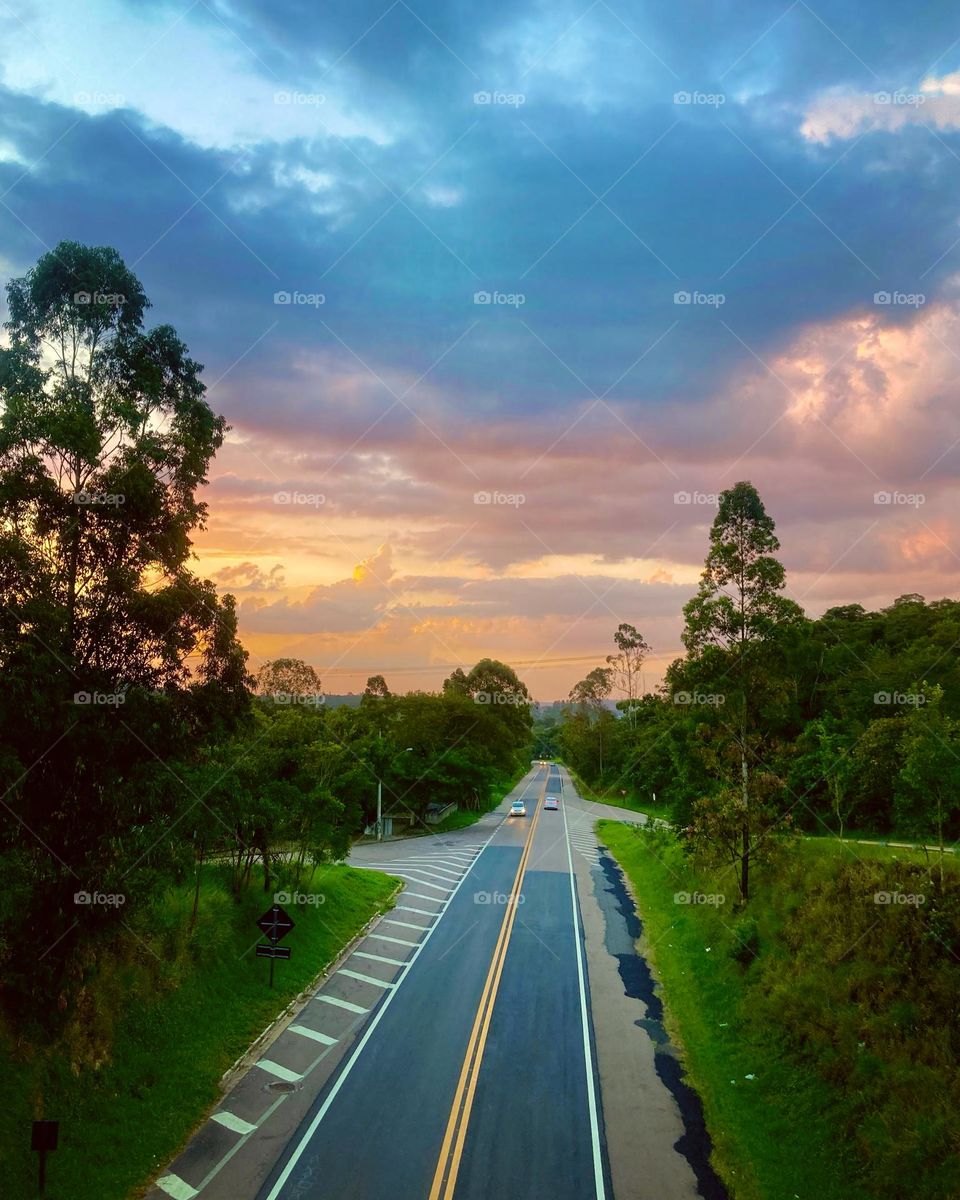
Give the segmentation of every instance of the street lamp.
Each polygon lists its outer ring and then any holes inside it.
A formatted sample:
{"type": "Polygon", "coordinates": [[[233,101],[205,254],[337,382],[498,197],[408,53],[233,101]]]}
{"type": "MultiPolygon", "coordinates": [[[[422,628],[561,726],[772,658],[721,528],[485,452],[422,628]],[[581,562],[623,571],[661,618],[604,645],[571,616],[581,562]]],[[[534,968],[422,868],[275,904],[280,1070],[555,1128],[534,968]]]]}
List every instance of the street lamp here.
{"type": "MultiPolygon", "coordinates": [[[[381,841],[383,837],[382,806],[382,769],[378,772],[377,793],[376,841],[381,841]]],[[[414,747],[407,747],[401,753],[411,752],[414,747]]],[[[382,732],[378,734],[378,741],[382,739],[382,732]]]]}

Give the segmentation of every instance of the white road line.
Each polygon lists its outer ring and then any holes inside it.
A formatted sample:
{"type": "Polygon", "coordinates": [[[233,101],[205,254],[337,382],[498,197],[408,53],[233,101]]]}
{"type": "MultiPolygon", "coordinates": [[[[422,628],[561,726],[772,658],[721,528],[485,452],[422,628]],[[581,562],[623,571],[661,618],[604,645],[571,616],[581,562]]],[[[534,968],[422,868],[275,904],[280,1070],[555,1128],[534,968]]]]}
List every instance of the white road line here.
{"type": "Polygon", "coordinates": [[[368,1009],[349,1001],[343,1000],[337,997],[331,996],[325,993],[321,993],[314,997],[315,1000],[324,1002],[358,1014],[365,1014],[370,1010],[368,1009]]]}
{"type": "MultiPolygon", "coordinates": [[[[400,986],[390,991],[378,1009],[320,1108],[311,1122],[265,1200],[276,1200],[311,1139],[328,1111],[394,998],[400,993],[400,986]]],[[[411,957],[409,967],[415,962],[439,925],[439,919],[426,931],[426,935],[411,957]]],[[[482,847],[481,853],[500,829],[499,823],[482,847]]],[[[453,890],[451,901],[468,876],[466,873],[453,890]]],[[[536,776],[528,782],[523,791],[522,796],[526,795],[536,776]]]]}
{"type": "Polygon", "coordinates": [[[407,966],[405,961],[358,950],[354,952],[352,957],[360,957],[376,961],[395,966],[407,966]]]}
{"type": "Polygon", "coordinates": [[[413,906],[403,905],[395,905],[395,910],[398,910],[412,912],[421,915],[426,915],[432,918],[437,916],[438,914],[427,910],[423,910],[413,906]]]}
{"type": "MultiPolygon", "coordinates": [[[[585,988],[585,977],[573,859],[569,839],[567,835],[567,850],[580,1003],[581,1021],[587,1088],[588,1111],[593,1154],[595,1190],[597,1200],[605,1200],[602,1156],[600,1146],[597,1097],[595,1093],[594,1066],[590,1040],[589,1016],[585,988]]],[[[563,808],[565,833],[567,834],[566,817],[563,808]]],[[[564,784],[561,778],[561,796],[564,784]]]]}
{"type": "Polygon", "coordinates": [[[425,932],[430,926],[420,925],[406,921],[384,917],[380,922],[425,932]]]}
{"type": "Polygon", "coordinates": [[[338,1039],[334,1038],[305,1026],[297,1024],[293,1024],[288,1027],[289,1031],[318,1042],[327,1046],[332,1046],[336,1044],[338,1039]]]}
{"type": "Polygon", "coordinates": [[[395,985],[394,983],[381,980],[374,977],[345,968],[341,968],[336,974],[341,975],[384,989],[392,989],[395,985]]]}
{"type": "Polygon", "coordinates": [[[268,1059],[259,1059],[255,1065],[268,1073],[273,1075],[282,1080],[288,1082],[297,1082],[302,1079],[302,1075],[287,1068],[268,1059]]]}
{"type": "Polygon", "coordinates": [[[464,864],[438,859],[422,859],[406,858],[401,860],[396,860],[391,864],[384,865],[408,866],[412,868],[423,865],[434,867],[458,879],[464,868],[464,864]]]}
{"type": "Polygon", "coordinates": [[[179,1177],[171,1173],[161,1177],[157,1181],[157,1186],[175,1200],[191,1200],[200,1193],[192,1187],[179,1177]]]}
{"type": "MultiPolygon", "coordinates": [[[[381,940],[409,947],[419,947],[421,943],[402,939],[387,935],[380,934],[375,932],[368,935],[368,940],[371,937],[381,940]]],[[[354,952],[359,954],[359,951],[354,952]]]]}
{"type": "Polygon", "coordinates": [[[404,890],[403,895],[404,898],[413,898],[431,902],[442,905],[446,902],[437,897],[433,897],[411,892],[404,890]]]}
{"type": "MultiPolygon", "coordinates": [[[[440,872],[422,867],[415,864],[409,864],[406,869],[411,873],[415,872],[418,874],[437,879],[447,883],[452,882],[458,878],[453,872],[440,872]]],[[[399,870],[396,874],[402,874],[399,870]]]]}
{"type": "Polygon", "coordinates": [[[412,879],[418,885],[428,887],[434,890],[443,892],[449,894],[451,889],[441,887],[435,884],[431,884],[414,876],[409,872],[395,870],[389,873],[399,876],[412,879]]]}
{"type": "Polygon", "coordinates": [[[250,1123],[227,1111],[219,1111],[212,1114],[212,1119],[224,1127],[232,1131],[242,1135],[248,1134],[252,1132],[256,1129],[256,1125],[250,1123]]]}

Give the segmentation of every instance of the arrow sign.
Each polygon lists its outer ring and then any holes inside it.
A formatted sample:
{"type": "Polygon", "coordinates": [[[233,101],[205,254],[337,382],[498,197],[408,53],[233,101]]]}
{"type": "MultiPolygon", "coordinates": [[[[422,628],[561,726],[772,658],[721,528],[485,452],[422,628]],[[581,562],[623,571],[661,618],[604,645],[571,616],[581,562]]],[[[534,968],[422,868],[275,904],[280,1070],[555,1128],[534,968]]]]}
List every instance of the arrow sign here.
{"type": "Polygon", "coordinates": [[[280,905],[275,904],[257,920],[258,927],[273,944],[277,943],[293,929],[295,924],[291,918],[280,905]]]}
{"type": "Polygon", "coordinates": [[[268,945],[259,943],[256,947],[256,957],[264,957],[272,959],[290,959],[291,955],[291,948],[279,946],[272,944],[268,945]]]}

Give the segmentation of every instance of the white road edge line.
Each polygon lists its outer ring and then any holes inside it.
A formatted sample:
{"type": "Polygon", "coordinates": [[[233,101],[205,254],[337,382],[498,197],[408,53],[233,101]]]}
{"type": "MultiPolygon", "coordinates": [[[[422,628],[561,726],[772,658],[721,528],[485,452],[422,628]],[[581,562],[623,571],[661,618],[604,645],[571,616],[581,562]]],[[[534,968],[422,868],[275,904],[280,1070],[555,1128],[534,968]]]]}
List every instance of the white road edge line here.
{"type": "MultiPolygon", "coordinates": [[[[595,1187],[597,1200],[605,1200],[606,1195],[603,1174],[602,1154],[600,1149],[597,1099],[595,1094],[594,1065],[590,1041],[589,1018],[585,986],[585,977],[573,859],[567,827],[565,805],[562,805],[567,848],[579,991],[585,1067],[586,1071],[588,1108],[593,1155],[595,1187]]],[[[563,779],[560,775],[560,790],[563,797],[563,779]]]]}
{"type": "MultiPolygon", "coordinates": [[[[329,1109],[388,1008],[401,989],[403,983],[410,974],[408,969],[397,987],[389,991],[377,1010],[338,1078],[267,1196],[265,1200],[276,1200],[290,1175],[329,1109]]],[[[440,923],[439,919],[427,931],[425,937],[417,946],[409,961],[410,966],[416,961],[440,923]]],[[[500,830],[499,823],[477,853],[477,860],[500,830]]],[[[472,872],[467,871],[453,890],[451,901],[472,872]]],[[[523,790],[523,797],[535,780],[531,780],[523,790]]]]}

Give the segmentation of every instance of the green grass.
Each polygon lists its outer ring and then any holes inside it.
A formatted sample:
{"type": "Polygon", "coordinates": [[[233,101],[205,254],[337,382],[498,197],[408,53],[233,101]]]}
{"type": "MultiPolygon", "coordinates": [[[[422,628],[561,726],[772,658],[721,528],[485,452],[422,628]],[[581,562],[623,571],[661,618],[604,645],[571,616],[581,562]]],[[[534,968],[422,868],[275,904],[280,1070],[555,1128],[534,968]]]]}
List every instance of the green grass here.
{"type": "MultiPolygon", "coordinates": [[[[69,1047],[61,1044],[43,1052],[12,1046],[9,1037],[0,1038],[0,1129],[5,1195],[25,1197],[35,1194],[36,1161],[29,1149],[29,1120],[40,1115],[60,1120],[60,1149],[48,1159],[49,1200],[122,1200],[141,1191],[150,1178],[175,1155],[189,1134],[219,1098],[218,1081],[255,1038],[388,901],[399,881],[376,873],[338,866],[318,868],[312,880],[300,882],[297,891],[324,894],[323,904],[290,908],[297,925],[285,941],[292,948],[291,960],[277,962],[273,992],[267,986],[268,961],[254,958],[255,920],[273,899],[258,887],[250,888],[237,906],[226,892],[226,872],[218,867],[208,872],[197,930],[185,962],[160,966],[103,962],[100,977],[94,973],[88,985],[94,994],[102,980],[104,1005],[115,995],[126,1007],[115,1016],[109,1060],[98,1069],[71,1070],[69,1047]],[[171,975],[169,991],[149,987],[145,975],[171,975]],[[124,993],[125,977],[132,987],[124,993]]],[[[150,947],[163,955],[169,932],[190,915],[191,887],[172,890],[137,930],[150,947]]]]}
{"type": "Polygon", "coordinates": [[[956,935],[960,878],[949,861],[946,895],[938,902],[922,852],[808,840],[791,842],[771,865],[755,872],[755,892],[746,913],[735,911],[735,883],[728,872],[696,869],[668,832],[638,830],[618,822],[600,821],[601,838],[622,865],[636,895],[645,933],[640,947],[654,965],[662,986],[667,1027],[683,1050],[690,1080],[701,1096],[714,1147],[714,1165],[736,1200],[869,1200],[958,1195],[957,1161],[949,1152],[958,1135],[955,1004],[958,974],[944,949],[956,935]],[[876,908],[869,893],[878,887],[928,893],[926,909],[876,908]],[[676,904],[675,893],[727,894],[724,905],[676,904]],[[757,957],[740,952],[746,944],[757,957]]]}
{"type": "Polygon", "coordinates": [[[670,822],[670,810],[668,805],[654,803],[645,796],[639,796],[634,789],[628,789],[625,796],[620,788],[610,788],[600,789],[594,788],[568,767],[578,792],[583,798],[593,802],[637,812],[659,820],[670,822]]]}

